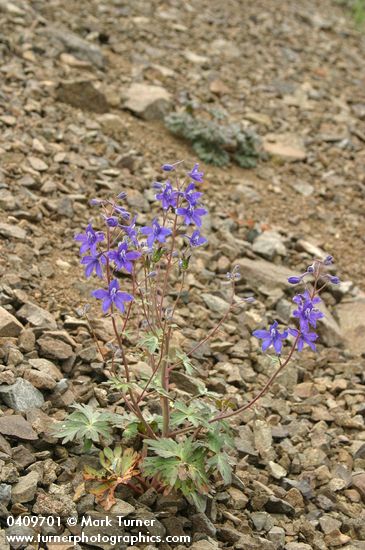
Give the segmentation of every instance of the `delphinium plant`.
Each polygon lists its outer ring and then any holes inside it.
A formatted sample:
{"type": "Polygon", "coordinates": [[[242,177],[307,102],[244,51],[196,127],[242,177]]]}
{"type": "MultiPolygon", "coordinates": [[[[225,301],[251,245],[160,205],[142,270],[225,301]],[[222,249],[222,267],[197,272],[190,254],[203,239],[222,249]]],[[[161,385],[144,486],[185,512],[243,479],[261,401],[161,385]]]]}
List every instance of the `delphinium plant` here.
{"type": "Polygon", "coordinates": [[[231,429],[227,420],[254,406],[293,357],[294,353],[308,346],[315,351],[317,321],[324,316],[318,309],[320,291],[330,283],[339,284],[338,278],[326,272],[333,260],[331,256],[315,260],[305,273],[289,279],[290,284],[303,286],[303,291],[294,296],[294,325],[280,329],[277,320],[266,330],[255,330],[253,336],[261,339],[264,353],[272,347],[276,357],[276,370],[257,394],[239,408],[233,408],[232,403],[199,384],[195,396],[178,397],[170,382],[172,371],[183,368],[188,376],[196,377],[191,358],[200,347],[215,336],[236,304],[251,300],[236,297],[235,283],[240,276],[236,267],[226,276],[231,288],[231,297],[224,315],[202,340],[189,349],[180,349],[176,333],[180,330],[175,318],[186,281],[186,276],[195,251],[207,243],[207,239],[202,233],[202,221],[207,212],[203,202],[203,193],[196,188],[204,180],[198,164],[179,178],[180,163],[162,165],[167,181],[154,183],[155,195],[161,210],[148,225],[138,225],[136,216],[128,212],[123,204],[126,197],[124,193],[111,200],[94,199],[91,203],[99,208],[103,230],[96,230],[90,222],[84,232],[74,236],[80,244],[81,261],[87,278],[94,277],[96,284],[92,296],[100,302],[102,313],[110,318],[114,333],[108,357],[99,345],[108,373],[108,385],[122,395],[125,414],[117,414],[102,410],[94,410],[88,405],[80,405],[59,425],[58,434],[64,441],[83,440],[87,451],[99,446],[101,469],[85,468],[84,477],[91,482],[91,490],[106,510],[115,502],[114,492],[120,484],[126,484],[139,494],[149,487],[165,493],[174,490],[179,491],[199,508],[203,509],[213,478],[220,474],[226,484],[230,483],[232,470],[228,450],[232,446],[231,429]],[[144,377],[134,372],[133,365],[141,358],[149,364],[150,372],[144,377]],[[121,443],[112,447],[112,430],[119,430],[121,443]],[[131,437],[142,444],[130,449],[131,437]],[[160,407],[149,408],[149,404],[158,400],[160,407]],[[132,355],[135,361],[131,363],[128,358],[132,355]]]}

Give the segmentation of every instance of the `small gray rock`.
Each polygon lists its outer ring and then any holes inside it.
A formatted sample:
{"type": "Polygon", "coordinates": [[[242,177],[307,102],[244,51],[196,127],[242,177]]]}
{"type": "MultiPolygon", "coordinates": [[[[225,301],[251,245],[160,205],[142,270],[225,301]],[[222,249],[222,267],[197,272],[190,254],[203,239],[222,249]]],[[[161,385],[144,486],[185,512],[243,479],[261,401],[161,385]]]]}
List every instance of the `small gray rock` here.
{"type": "Polygon", "coordinates": [[[203,293],[201,296],[203,299],[208,308],[213,311],[220,314],[224,314],[227,310],[229,306],[227,302],[221,298],[212,294],[207,293],[203,293]]]}
{"type": "Polygon", "coordinates": [[[28,440],[37,440],[38,436],[32,428],[31,424],[25,420],[22,416],[18,415],[13,415],[9,416],[2,416],[0,419],[0,434],[7,435],[21,439],[28,440]]]}
{"type": "Polygon", "coordinates": [[[0,503],[6,506],[9,504],[11,497],[11,485],[5,483],[1,483],[0,486],[0,503]]]}
{"type": "Polygon", "coordinates": [[[64,360],[68,359],[73,356],[73,350],[71,346],[61,340],[44,336],[37,341],[38,346],[39,345],[42,355],[49,358],[59,360],[64,360]]]}
{"type": "Polygon", "coordinates": [[[290,504],[284,500],[271,495],[265,505],[265,509],[270,513],[277,514],[283,514],[289,516],[295,516],[295,508],[290,504]]]}
{"type": "Polygon", "coordinates": [[[7,310],[0,306],[0,337],[14,337],[18,336],[23,329],[22,324],[11,314],[7,310]]]}
{"type": "Polygon", "coordinates": [[[82,38],[76,34],[64,28],[62,29],[54,27],[46,28],[46,33],[49,34],[53,41],[56,39],[63,44],[66,51],[71,53],[81,60],[88,61],[99,68],[103,68],[105,64],[105,60],[100,48],[96,45],[82,38]]]}
{"type": "Polygon", "coordinates": [[[29,382],[21,378],[18,378],[15,383],[9,386],[0,385],[0,399],[9,407],[16,411],[20,411],[22,412],[32,408],[40,408],[44,402],[43,394],[29,382]]]}
{"type": "Polygon", "coordinates": [[[131,85],[126,94],[126,101],[124,107],[132,112],[136,115],[146,120],[151,120],[162,119],[169,109],[171,105],[171,97],[168,91],[161,87],[137,83],[131,85]]]}
{"type": "Polygon", "coordinates": [[[46,327],[49,329],[57,329],[57,324],[55,320],[51,314],[46,310],[40,307],[35,304],[29,302],[23,305],[17,313],[17,317],[22,320],[26,321],[31,325],[37,327],[46,327]]]}
{"type": "Polygon", "coordinates": [[[1,235],[6,238],[13,239],[25,240],[27,235],[24,229],[16,225],[13,225],[5,223],[0,223],[0,235],[1,235]]]}
{"type": "Polygon", "coordinates": [[[116,503],[110,508],[110,513],[116,515],[125,517],[129,515],[135,511],[135,507],[127,502],[120,499],[116,499],[116,503]]]}
{"type": "Polygon", "coordinates": [[[108,112],[109,108],[106,97],[102,92],[95,88],[92,82],[87,80],[78,80],[76,81],[64,81],[60,83],[56,91],[57,100],[77,108],[98,113],[103,113],[108,112]]]}
{"type": "Polygon", "coordinates": [[[280,548],[284,546],[285,542],[285,530],[281,527],[277,526],[273,526],[269,531],[267,536],[269,540],[275,544],[277,548],[280,548]]]}
{"type": "Polygon", "coordinates": [[[284,245],[282,236],[278,233],[274,231],[265,231],[260,235],[256,238],[253,244],[253,251],[267,259],[272,260],[276,255],[285,256],[287,252],[285,245],[284,245]]]}
{"type": "Polygon", "coordinates": [[[203,533],[213,537],[215,537],[217,530],[213,524],[209,519],[204,513],[199,513],[191,516],[193,531],[193,533],[203,533]]]}
{"type": "Polygon", "coordinates": [[[24,503],[32,501],[35,495],[37,487],[39,480],[39,475],[37,471],[32,471],[25,476],[21,477],[17,483],[13,486],[12,493],[12,499],[13,503],[24,503]]]}

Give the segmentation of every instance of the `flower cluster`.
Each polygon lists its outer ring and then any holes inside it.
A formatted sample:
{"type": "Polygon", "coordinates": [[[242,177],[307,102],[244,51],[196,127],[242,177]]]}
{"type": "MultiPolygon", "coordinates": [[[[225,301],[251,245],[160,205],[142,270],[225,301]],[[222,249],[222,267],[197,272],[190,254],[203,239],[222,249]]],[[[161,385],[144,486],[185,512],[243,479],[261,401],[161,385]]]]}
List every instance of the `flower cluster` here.
{"type": "Polygon", "coordinates": [[[303,274],[296,276],[289,277],[287,281],[291,284],[297,284],[306,282],[305,278],[309,276],[313,277],[313,288],[305,288],[304,292],[296,294],[293,298],[296,308],[293,312],[293,317],[297,320],[298,326],[292,327],[288,327],[280,333],[278,326],[277,320],[270,326],[268,330],[255,330],[252,335],[262,340],[262,350],[265,351],[272,346],[277,354],[280,355],[285,341],[289,335],[294,337],[293,349],[301,351],[305,345],[309,346],[313,351],[316,351],[315,342],[319,336],[313,329],[317,329],[317,321],[323,318],[324,314],[317,307],[322,302],[318,294],[328,283],[337,284],[341,283],[339,278],[326,273],[325,268],[333,263],[333,256],[328,256],[323,260],[314,260],[313,264],[309,266],[303,274]]]}
{"type": "MultiPolygon", "coordinates": [[[[189,177],[186,187],[177,180],[175,188],[169,179],[163,183],[155,182],[153,186],[157,192],[154,198],[161,203],[162,211],[161,219],[157,215],[149,225],[137,226],[137,215],[132,216],[123,205],[126,195],[123,191],[113,200],[92,199],[91,204],[100,207],[102,220],[105,227],[105,231],[96,231],[90,222],[84,232],[75,235],[74,239],[80,243],[81,264],[85,267],[85,274],[88,279],[94,274],[105,282],[105,287],[94,290],[91,295],[102,301],[102,309],[104,313],[113,312],[115,308],[124,314],[126,302],[134,301],[134,295],[121,290],[117,277],[119,272],[123,272],[135,279],[137,261],[155,258],[154,253],[165,246],[169,237],[175,239],[180,235],[186,239],[182,252],[182,261],[188,257],[193,249],[203,245],[208,241],[201,234],[202,218],[208,212],[201,204],[202,193],[196,190],[196,183],[203,183],[203,173],[199,169],[199,165],[195,164],[193,168],[185,174],[189,177]],[[195,227],[190,235],[181,232],[181,227],[191,225],[195,227]]],[[[180,162],[173,164],[164,164],[161,169],[166,172],[174,172],[180,162]]],[[[177,254],[174,250],[170,254],[177,254]]],[[[157,254],[158,259],[162,256],[157,254]]]]}

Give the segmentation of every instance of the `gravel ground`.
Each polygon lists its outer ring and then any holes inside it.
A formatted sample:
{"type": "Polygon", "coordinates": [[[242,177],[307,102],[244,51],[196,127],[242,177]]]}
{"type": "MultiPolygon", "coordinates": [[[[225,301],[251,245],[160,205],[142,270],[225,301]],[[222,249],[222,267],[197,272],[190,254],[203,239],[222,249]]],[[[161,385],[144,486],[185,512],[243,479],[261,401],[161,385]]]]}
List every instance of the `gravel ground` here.
{"type": "MultiPolygon", "coordinates": [[[[191,165],[197,160],[189,144],[170,135],[162,119],[189,100],[224,112],[229,123],[239,123],[257,133],[267,154],[254,169],[203,167],[207,177],[202,185],[209,213],[204,229],[210,244],[196,255],[178,322],[187,347],[208,331],[227,307],[225,273],[239,264],[242,277],[236,289],[239,296],[254,294],[257,302],[228,318],[218,335],[194,360],[207,387],[241,405],[257,393],[273,370],[250,333],[274,319],[288,322],[293,292],[286,283],[287,276],[304,270],[314,257],[333,254],[342,284],[325,292],[326,321],[321,323],[318,353],[306,352],[298,357],[255,408],[236,417],[235,478],[231,487],[216,483],[215,494],[205,513],[197,513],[183,498],[148,493],[137,499],[126,490],[119,493],[115,513],[155,519],[155,534],[190,534],[193,550],[235,549],[300,550],[336,548],[365,549],[365,376],[364,212],[365,202],[365,35],[356,30],[347,13],[333,1],[225,0],[158,1],[42,0],[28,2],[0,0],[0,518],[4,528],[7,516],[32,512],[37,515],[106,515],[90,495],[74,491],[80,485],[85,457],[76,445],[64,447],[50,432],[55,420],[62,420],[74,401],[119,410],[105,389],[106,370],[85,323],[76,316],[77,308],[88,300],[93,283],[84,281],[73,237],[94,215],[88,199],[127,191],[129,208],[146,218],[152,207],[151,183],[158,177],[160,164],[184,159],[191,165]]],[[[110,324],[94,308],[96,333],[102,345],[110,340],[110,324]]],[[[185,396],[195,389],[182,375],[174,380],[174,389],[185,396]]],[[[0,530],[0,550],[9,548],[0,530]]],[[[67,546],[48,545],[48,550],[67,550],[67,546]]],[[[100,528],[86,528],[89,535],[100,532],[100,528]]],[[[54,528],[43,528],[44,534],[55,534],[54,528]]],[[[112,546],[100,543],[97,547],[107,550],[112,546]]]]}

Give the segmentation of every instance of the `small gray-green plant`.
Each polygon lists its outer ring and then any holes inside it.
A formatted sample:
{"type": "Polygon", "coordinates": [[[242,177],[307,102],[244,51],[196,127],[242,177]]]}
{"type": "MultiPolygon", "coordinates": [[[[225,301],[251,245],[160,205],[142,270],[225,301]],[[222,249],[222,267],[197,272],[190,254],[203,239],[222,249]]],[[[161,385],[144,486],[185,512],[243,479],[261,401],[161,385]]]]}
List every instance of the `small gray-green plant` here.
{"type": "Polygon", "coordinates": [[[237,267],[227,274],[226,282],[230,287],[230,299],[223,317],[192,347],[181,345],[180,330],[176,313],[183,293],[188,271],[196,250],[208,241],[201,233],[202,219],[208,212],[201,202],[202,194],[195,186],[202,182],[203,174],[196,165],[184,178],[175,177],[176,165],[166,164],[162,169],[172,175],[165,183],[155,182],[156,198],[161,204],[163,212],[148,225],[138,226],[136,216],[132,217],[123,207],[124,193],[112,200],[95,199],[91,202],[100,208],[104,231],[96,231],[90,222],[85,232],[74,236],[79,243],[86,277],[97,276],[102,286],[91,293],[102,304],[102,311],[110,320],[115,335],[107,353],[100,347],[108,377],[107,388],[119,394],[118,402],[124,406],[123,414],[116,414],[80,405],[59,426],[58,433],[65,443],[75,440],[84,441],[86,449],[112,443],[111,434],[119,431],[122,440],[113,449],[108,447],[100,454],[101,470],[86,468],[85,479],[92,484],[91,490],[107,509],[114,503],[114,494],[120,484],[127,484],[139,494],[149,487],[165,493],[174,490],[179,491],[201,509],[212,488],[212,481],[219,475],[226,484],[231,480],[231,462],[228,451],[232,447],[231,430],[228,419],[252,407],[268,389],[293,356],[306,345],[315,351],[316,323],[324,315],[317,307],[320,291],[330,283],[337,284],[340,280],[326,272],[326,266],[332,263],[332,257],[315,260],[304,273],[288,278],[289,283],[294,285],[305,283],[308,276],[313,279],[312,286],[305,286],[305,291],[294,296],[296,326],[288,327],[281,332],[275,320],[268,329],[255,330],[253,336],[262,339],[262,351],[273,347],[276,354],[274,372],[257,395],[238,408],[215,392],[208,391],[202,382],[196,380],[194,356],[203,345],[215,336],[234,308],[251,301],[250,297],[238,298],[236,294],[237,267]],[[176,370],[185,371],[183,376],[194,378],[194,395],[176,391],[172,383],[172,376],[176,370]],[[142,360],[150,368],[143,373],[134,372],[134,365],[142,360]],[[284,358],[281,354],[290,336],[293,340],[284,358]],[[120,280],[126,286],[126,290],[120,288],[120,280]],[[134,450],[129,448],[133,439],[134,450]]]}
{"type": "Polygon", "coordinates": [[[259,142],[257,135],[252,131],[243,128],[238,124],[231,124],[225,125],[224,122],[216,117],[208,118],[198,118],[192,112],[182,111],[173,113],[166,117],[165,122],[169,130],[174,134],[185,139],[191,143],[193,149],[201,160],[208,164],[212,164],[218,166],[224,166],[233,161],[243,168],[251,168],[256,165],[259,154],[258,146],[259,142]]]}

